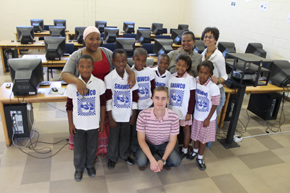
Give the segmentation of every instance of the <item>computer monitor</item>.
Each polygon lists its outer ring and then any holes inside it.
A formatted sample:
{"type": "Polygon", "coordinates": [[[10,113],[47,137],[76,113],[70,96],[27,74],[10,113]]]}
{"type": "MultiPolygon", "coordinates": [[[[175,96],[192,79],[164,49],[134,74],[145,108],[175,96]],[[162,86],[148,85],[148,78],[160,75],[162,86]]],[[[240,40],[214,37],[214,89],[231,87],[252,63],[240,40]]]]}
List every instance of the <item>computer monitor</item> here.
{"type": "Polygon", "coordinates": [[[119,28],[105,28],[104,35],[104,41],[106,41],[108,43],[112,43],[116,42],[116,38],[118,37],[119,33],[119,28]]]}
{"type": "Polygon", "coordinates": [[[79,44],[83,44],[84,42],[83,37],[83,33],[86,28],[87,27],[75,27],[75,39],[79,44]]]}
{"type": "Polygon", "coordinates": [[[104,33],[104,28],[107,27],[107,21],[95,21],[95,27],[99,29],[100,33],[104,33]]]}
{"type": "Polygon", "coordinates": [[[289,61],[285,60],[273,60],[273,63],[271,67],[270,64],[267,68],[271,71],[270,78],[271,83],[279,87],[289,87],[290,85],[290,65],[289,61]]]}
{"type": "Polygon", "coordinates": [[[265,50],[263,50],[263,45],[260,43],[249,43],[246,49],[245,53],[251,53],[258,56],[265,58],[266,58],[266,54],[267,54],[265,50]]]}
{"type": "Polygon", "coordinates": [[[116,38],[116,49],[123,49],[127,52],[127,56],[129,57],[133,56],[133,54],[135,47],[135,39],[133,38],[116,38]]]}
{"type": "Polygon", "coordinates": [[[45,45],[46,55],[45,55],[47,60],[60,60],[63,55],[66,51],[65,37],[44,37],[45,45]]]}
{"type": "Polygon", "coordinates": [[[22,43],[20,44],[24,44],[33,43],[34,35],[33,26],[18,26],[16,27],[18,40],[16,40],[22,43]]]}
{"type": "Polygon", "coordinates": [[[11,78],[13,83],[13,87],[12,90],[15,96],[17,96],[22,95],[20,96],[29,95],[36,95],[39,85],[43,80],[43,70],[42,63],[41,59],[37,58],[31,59],[15,58],[13,59],[9,59],[8,62],[9,65],[11,78]]]}
{"type": "Polygon", "coordinates": [[[200,54],[204,51],[206,47],[205,48],[205,44],[203,40],[196,40],[195,44],[194,49],[195,52],[200,54]]]}
{"type": "Polygon", "coordinates": [[[42,32],[44,28],[44,24],[43,19],[31,19],[30,22],[31,22],[31,26],[33,26],[34,30],[34,32],[42,32]]]}
{"type": "Polygon", "coordinates": [[[63,26],[50,26],[49,28],[50,36],[53,37],[65,37],[65,27],[63,26]]]}
{"type": "Polygon", "coordinates": [[[236,53],[236,51],[235,44],[232,42],[219,42],[218,45],[218,50],[222,52],[223,56],[226,57],[226,53],[236,53]]]}
{"type": "Polygon", "coordinates": [[[172,39],[175,44],[181,45],[182,37],[182,35],[185,30],[173,30],[171,36],[172,39]]]}
{"type": "Polygon", "coordinates": [[[190,25],[184,24],[179,24],[178,27],[179,30],[189,31],[189,28],[188,30],[189,26],[190,25]]]}
{"type": "Polygon", "coordinates": [[[145,43],[151,43],[151,30],[149,29],[137,29],[137,31],[136,40],[142,44],[145,43]]]}
{"type": "Polygon", "coordinates": [[[59,19],[55,19],[54,22],[54,26],[64,26],[66,29],[66,20],[59,19]]]}
{"type": "Polygon", "coordinates": [[[151,29],[152,33],[156,35],[160,35],[163,34],[163,24],[161,23],[152,23],[152,28],[151,29]]]}
{"type": "Polygon", "coordinates": [[[172,48],[173,40],[169,39],[155,39],[155,43],[154,45],[153,52],[158,55],[165,53],[167,53],[173,50],[172,48]]]}
{"type": "Polygon", "coordinates": [[[135,22],[124,22],[123,25],[123,31],[126,33],[135,33],[134,26],[135,26],[135,22]]]}

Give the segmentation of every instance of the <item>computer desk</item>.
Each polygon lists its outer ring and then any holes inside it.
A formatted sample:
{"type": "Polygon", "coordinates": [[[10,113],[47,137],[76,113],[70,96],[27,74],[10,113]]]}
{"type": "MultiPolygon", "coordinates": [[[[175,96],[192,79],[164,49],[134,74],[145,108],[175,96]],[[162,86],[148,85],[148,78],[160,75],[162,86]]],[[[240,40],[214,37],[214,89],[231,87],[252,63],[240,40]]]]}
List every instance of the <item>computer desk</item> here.
{"type": "Polygon", "coordinates": [[[41,86],[38,90],[38,91],[37,95],[25,96],[24,99],[22,95],[18,97],[14,96],[12,90],[13,85],[14,84],[10,83],[12,87],[8,88],[5,87],[7,83],[3,83],[0,88],[0,112],[2,123],[4,135],[5,143],[6,141],[6,145],[8,148],[11,144],[11,140],[8,135],[7,125],[6,120],[4,109],[4,105],[13,104],[18,104],[22,102],[27,103],[31,103],[52,102],[65,102],[68,98],[64,95],[66,94],[61,95],[49,94],[50,91],[52,87],[61,88],[59,87],[65,88],[66,86],[61,85],[61,84],[60,80],[56,82],[51,82],[51,86],[41,86]]]}

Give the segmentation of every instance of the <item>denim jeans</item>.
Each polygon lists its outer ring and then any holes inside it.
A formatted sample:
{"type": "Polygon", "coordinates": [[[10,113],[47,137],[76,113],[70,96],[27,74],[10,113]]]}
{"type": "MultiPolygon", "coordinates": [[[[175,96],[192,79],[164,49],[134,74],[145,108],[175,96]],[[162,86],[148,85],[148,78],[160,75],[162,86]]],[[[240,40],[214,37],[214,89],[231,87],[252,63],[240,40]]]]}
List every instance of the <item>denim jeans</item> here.
{"type": "MultiPolygon", "coordinates": [[[[180,165],[181,163],[181,158],[179,152],[174,148],[173,150],[167,159],[165,167],[176,167],[180,165]]],[[[160,145],[154,145],[150,143],[147,142],[147,144],[152,154],[152,155],[156,154],[161,158],[163,157],[165,150],[167,146],[168,142],[165,143],[160,145]]],[[[139,167],[142,167],[149,163],[149,161],[147,157],[144,153],[141,148],[139,148],[134,158],[136,163],[139,167]]]]}

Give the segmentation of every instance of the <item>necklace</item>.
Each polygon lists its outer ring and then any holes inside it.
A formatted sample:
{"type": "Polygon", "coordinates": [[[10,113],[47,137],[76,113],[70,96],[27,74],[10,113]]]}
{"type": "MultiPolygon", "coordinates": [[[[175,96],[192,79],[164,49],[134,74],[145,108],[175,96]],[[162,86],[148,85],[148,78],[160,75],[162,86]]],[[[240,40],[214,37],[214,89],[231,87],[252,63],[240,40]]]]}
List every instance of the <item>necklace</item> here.
{"type": "Polygon", "coordinates": [[[214,52],[215,52],[216,48],[214,50],[209,52],[208,49],[206,54],[205,56],[205,58],[207,61],[214,52]]]}

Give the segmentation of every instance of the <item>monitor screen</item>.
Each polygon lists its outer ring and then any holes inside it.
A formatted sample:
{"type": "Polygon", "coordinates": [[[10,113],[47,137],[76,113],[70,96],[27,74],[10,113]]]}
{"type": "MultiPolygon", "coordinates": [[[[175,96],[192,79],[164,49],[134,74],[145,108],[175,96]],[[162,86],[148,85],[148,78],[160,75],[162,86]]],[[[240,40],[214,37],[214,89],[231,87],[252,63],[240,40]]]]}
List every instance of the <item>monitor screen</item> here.
{"type": "Polygon", "coordinates": [[[44,37],[45,45],[46,55],[46,59],[49,60],[60,60],[63,55],[66,51],[65,37],[44,37]]]}
{"type": "Polygon", "coordinates": [[[124,22],[123,25],[123,31],[126,33],[134,33],[135,32],[134,28],[135,26],[135,22],[124,22]]]}
{"type": "Polygon", "coordinates": [[[155,43],[154,45],[153,52],[158,55],[165,53],[167,53],[173,50],[172,48],[173,40],[169,39],[155,39],[155,43]]]}
{"type": "Polygon", "coordinates": [[[43,80],[43,69],[41,59],[33,58],[35,59],[28,59],[16,58],[14,59],[9,59],[8,62],[9,65],[11,78],[13,83],[13,87],[12,90],[15,96],[19,96],[19,95],[23,96],[26,95],[36,95],[39,85],[43,80]]]}
{"type": "Polygon", "coordinates": [[[86,28],[87,27],[75,27],[75,39],[79,44],[83,44],[84,42],[83,37],[83,33],[86,28]]]}
{"type": "Polygon", "coordinates": [[[104,41],[106,41],[108,43],[112,43],[116,42],[116,38],[118,37],[119,33],[119,28],[105,28],[104,37],[104,41]]]}
{"type": "Polygon", "coordinates": [[[54,26],[64,26],[66,29],[66,20],[59,19],[55,19],[54,22],[54,26]]]}
{"type": "Polygon", "coordinates": [[[218,50],[222,52],[223,56],[226,57],[226,53],[236,53],[235,44],[232,42],[219,42],[218,45],[218,50]]]}
{"type": "Polygon", "coordinates": [[[133,54],[135,47],[135,39],[133,38],[116,38],[116,49],[124,49],[127,53],[128,57],[134,56],[133,55],[133,54]]]}
{"type": "Polygon", "coordinates": [[[55,37],[65,37],[65,27],[63,26],[50,26],[49,28],[50,36],[55,37]]]}
{"type": "Polygon", "coordinates": [[[152,33],[156,35],[160,35],[163,34],[163,24],[161,23],[152,23],[152,28],[151,29],[152,33]]]}
{"type": "Polygon", "coordinates": [[[137,31],[136,40],[142,44],[145,43],[151,43],[151,30],[149,29],[137,29],[137,31]]]}
{"type": "Polygon", "coordinates": [[[266,54],[267,54],[265,50],[263,49],[263,45],[260,43],[249,43],[246,49],[245,53],[251,53],[253,54],[261,57],[266,58],[266,54]]]}
{"type": "Polygon", "coordinates": [[[190,30],[188,29],[189,27],[189,25],[185,24],[179,24],[178,27],[179,30],[183,30],[188,31],[190,30]]]}
{"type": "Polygon", "coordinates": [[[30,22],[31,22],[31,26],[33,26],[34,30],[34,32],[42,32],[44,28],[44,24],[43,19],[31,19],[30,22]]]}
{"type": "Polygon", "coordinates": [[[34,35],[33,26],[18,26],[16,27],[18,40],[16,40],[22,43],[20,44],[24,44],[33,43],[34,35]]]}
{"type": "Polygon", "coordinates": [[[95,21],[95,27],[99,29],[100,33],[104,33],[104,28],[107,27],[107,22],[105,21],[95,21]]]}
{"type": "Polygon", "coordinates": [[[172,30],[172,32],[171,37],[174,43],[180,45],[181,45],[182,37],[182,35],[185,30],[172,30]]]}

